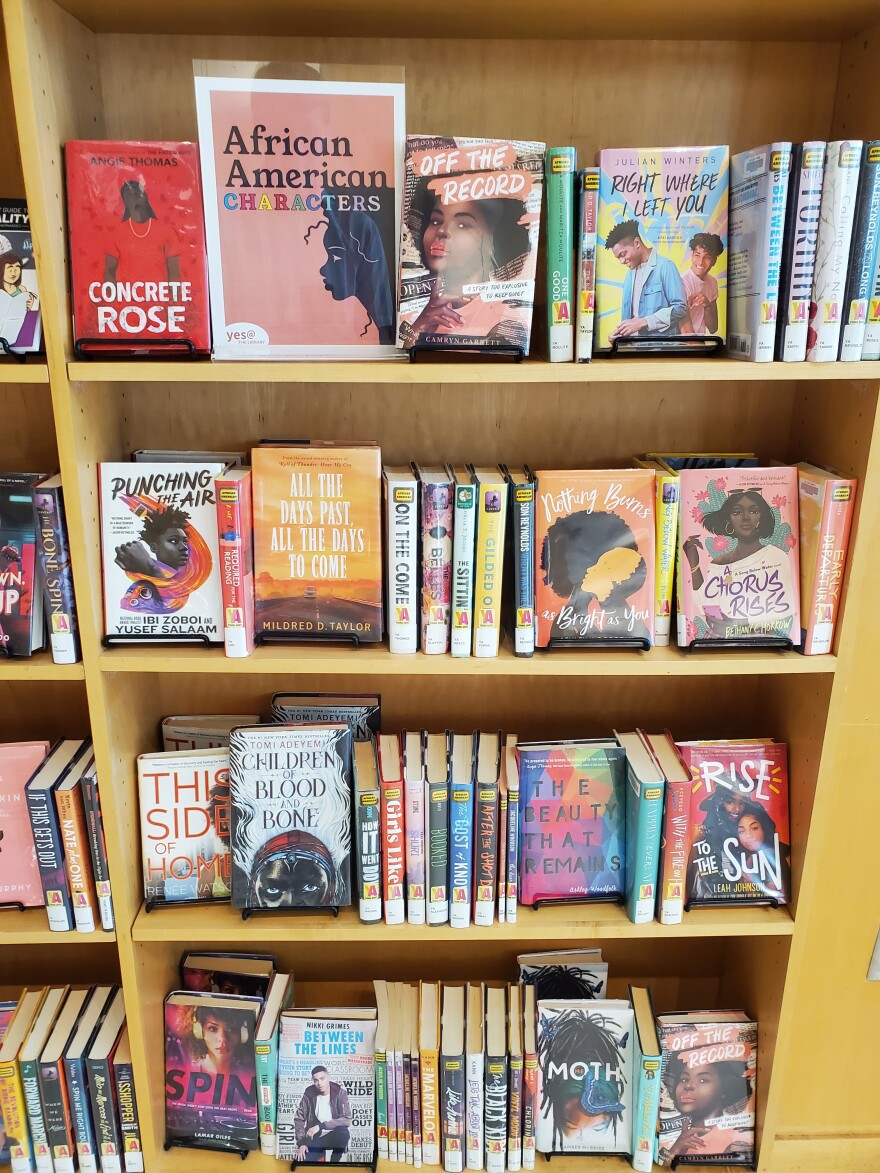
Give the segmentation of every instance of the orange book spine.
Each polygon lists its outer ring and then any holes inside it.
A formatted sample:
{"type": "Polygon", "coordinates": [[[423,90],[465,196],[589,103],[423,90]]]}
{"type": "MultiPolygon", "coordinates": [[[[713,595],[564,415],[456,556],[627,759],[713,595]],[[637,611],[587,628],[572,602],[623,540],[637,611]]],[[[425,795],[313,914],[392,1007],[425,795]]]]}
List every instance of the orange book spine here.
{"type": "Polygon", "coordinates": [[[667,782],[661,847],[660,870],[660,923],[665,924],[680,924],[683,916],[687,863],[689,850],[690,808],[691,782],[687,781],[667,782]]]}
{"type": "Polygon", "coordinates": [[[855,500],[856,482],[851,480],[831,480],[826,485],[822,514],[815,552],[815,563],[810,596],[802,600],[802,614],[804,622],[802,650],[806,656],[831,653],[840,604],[843,579],[855,500]]]}
{"type": "Polygon", "coordinates": [[[77,785],[70,789],[55,792],[67,873],[70,885],[76,931],[89,934],[96,930],[97,898],[89,849],[85,815],[81,788],[77,785]]]}
{"type": "Polygon", "coordinates": [[[251,478],[249,473],[244,476],[222,476],[215,478],[215,493],[218,524],[221,588],[224,622],[224,646],[227,657],[236,658],[247,656],[253,652],[255,644],[254,621],[254,593],[251,478]]]}

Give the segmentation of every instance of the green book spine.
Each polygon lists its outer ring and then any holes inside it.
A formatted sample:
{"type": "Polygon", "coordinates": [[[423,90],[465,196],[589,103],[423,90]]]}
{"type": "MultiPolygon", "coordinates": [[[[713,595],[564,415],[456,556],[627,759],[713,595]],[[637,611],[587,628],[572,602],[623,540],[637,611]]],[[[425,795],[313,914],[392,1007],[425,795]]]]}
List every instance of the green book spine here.
{"type": "Polygon", "coordinates": [[[388,1094],[386,1056],[386,1052],[376,1052],[375,1059],[376,1121],[377,1125],[377,1150],[380,1158],[388,1158],[389,1154],[388,1125],[388,1094]]]}
{"type": "Polygon", "coordinates": [[[277,1071],[278,1067],[278,1031],[277,1029],[270,1040],[254,1044],[258,1095],[258,1111],[260,1146],[261,1152],[272,1157],[276,1156],[277,1071]]]}
{"type": "Polygon", "coordinates": [[[576,163],[576,150],[572,147],[551,147],[546,150],[545,161],[547,265],[547,281],[549,358],[551,362],[570,362],[574,360],[573,297],[574,280],[574,214],[576,163]]]}

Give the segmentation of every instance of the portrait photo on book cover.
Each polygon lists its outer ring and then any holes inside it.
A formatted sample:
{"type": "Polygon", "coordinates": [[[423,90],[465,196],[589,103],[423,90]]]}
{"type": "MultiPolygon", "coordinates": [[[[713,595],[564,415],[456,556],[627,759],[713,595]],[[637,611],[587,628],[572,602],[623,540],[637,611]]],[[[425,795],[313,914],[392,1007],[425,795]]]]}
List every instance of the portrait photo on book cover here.
{"type": "Polygon", "coordinates": [[[165,1005],[166,1101],[166,1126],[169,1136],[188,1136],[234,1147],[254,1147],[257,1121],[256,1081],[253,1042],[255,1011],[251,1008],[217,1007],[207,1004],[165,1005]]]}
{"type": "Polygon", "coordinates": [[[303,1092],[294,1119],[297,1150],[295,1158],[299,1161],[336,1163],[343,1161],[348,1151],[353,1117],[348,1095],[344,1085],[331,1079],[326,1067],[319,1064],[311,1069],[311,1083],[303,1092]]]}

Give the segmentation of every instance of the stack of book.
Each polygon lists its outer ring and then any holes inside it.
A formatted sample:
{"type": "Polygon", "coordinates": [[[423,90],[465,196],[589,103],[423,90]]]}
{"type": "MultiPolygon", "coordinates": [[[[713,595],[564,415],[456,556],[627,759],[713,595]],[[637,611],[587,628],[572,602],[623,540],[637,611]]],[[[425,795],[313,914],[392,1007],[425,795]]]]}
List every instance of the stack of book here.
{"type": "Polygon", "coordinates": [[[84,990],[63,986],[25,989],[17,1001],[0,1004],[0,1097],[9,1158],[15,1171],[36,1170],[41,1173],[72,1173],[78,1166],[82,1173],[143,1173],[144,1164],[123,993],[117,986],[93,986],[84,990]]]}
{"type": "Polygon", "coordinates": [[[0,745],[0,888],[4,904],[24,908],[45,906],[51,931],[92,933],[99,928],[111,932],[114,928],[111,888],[94,755],[90,739],[69,739],[56,742],[21,742],[0,745]]]}

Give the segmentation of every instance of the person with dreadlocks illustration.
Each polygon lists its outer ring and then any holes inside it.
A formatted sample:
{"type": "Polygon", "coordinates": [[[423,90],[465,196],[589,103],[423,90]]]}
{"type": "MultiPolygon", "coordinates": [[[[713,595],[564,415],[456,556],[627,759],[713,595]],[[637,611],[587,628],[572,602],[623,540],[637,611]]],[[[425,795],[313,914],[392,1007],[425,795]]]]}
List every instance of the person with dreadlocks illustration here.
{"type": "Polygon", "coordinates": [[[602,978],[589,968],[573,964],[549,964],[537,966],[521,979],[526,983],[535,985],[536,1001],[569,1000],[592,1000],[599,997],[602,987],[602,978]]]}
{"type": "Polygon", "coordinates": [[[277,836],[266,842],[257,852],[251,867],[248,889],[248,908],[279,908],[331,906],[344,898],[345,883],[341,877],[328,847],[317,837],[303,830],[293,830],[277,836]]]}
{"type": "Polygon", "coordinates": [[[542,1089],[538,1126],[547,1140],[546,1120],[552,1129],[552,1142],[548,1148],[539,1142],[540,1151],[567,1152],[590,1151],[616,1151],[617,1134],[627,1109],[624,1065],[629,1033],[621,1035],[618,1022],[598,1009],[594,1011],[560,1002],[541,1008],[538,1033],[537,1050],[542,1089]]]}
{"type": "Polygon", "coordinates": [[[133,582],[120,603],[124,610],[150,614],[165,614],[175,612],[183,608],[192,594],[208,580],[212,566],[210,550],[203,538],[190,523],[190,515],[179,508],[165,506],[147,497],[138,495],[124,496],[120,499],[143,521],[139,541],[130,541],[115,547],[115,561],[133,582]]]}

